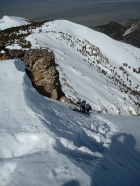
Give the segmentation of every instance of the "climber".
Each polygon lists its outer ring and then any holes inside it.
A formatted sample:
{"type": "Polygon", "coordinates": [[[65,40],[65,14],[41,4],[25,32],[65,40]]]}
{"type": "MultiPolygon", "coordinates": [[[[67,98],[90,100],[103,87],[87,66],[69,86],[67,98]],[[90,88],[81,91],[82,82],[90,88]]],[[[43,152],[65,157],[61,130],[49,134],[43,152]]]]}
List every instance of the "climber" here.
{"type": "Polygon", "coordinates": [[[81,112],[85,112],[86,106],[86,102],[87,101],[83,100],[80,105],[80,110],[81,112]]]}

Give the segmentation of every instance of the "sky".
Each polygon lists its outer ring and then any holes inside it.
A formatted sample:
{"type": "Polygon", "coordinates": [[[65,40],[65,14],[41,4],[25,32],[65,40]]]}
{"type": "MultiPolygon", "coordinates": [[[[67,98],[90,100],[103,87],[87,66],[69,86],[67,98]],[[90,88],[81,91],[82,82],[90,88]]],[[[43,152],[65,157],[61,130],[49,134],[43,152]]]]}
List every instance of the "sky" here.
{"type": "Polygon", "coordinates": [[[13,0],[14,1],[6,0],[1,0],[0,3],[0,17],[5,16],[3,15],[16,16],[20,16],[34,21],[63,19],[69,20],[89,27],[95,26],[107,23],[110,21],[120,21],[126,19],[139,19],[140,17],[140,1],[122,2],[106,3],[92,3],[96,1],[91,0],[85,1],[87,0],[68,1],[68,0],[62,2],[61,0],[59,1],[44,0],[40,1],[34,0],[29,1],[25,0],[19,0],[21,1],[13,0]]]}

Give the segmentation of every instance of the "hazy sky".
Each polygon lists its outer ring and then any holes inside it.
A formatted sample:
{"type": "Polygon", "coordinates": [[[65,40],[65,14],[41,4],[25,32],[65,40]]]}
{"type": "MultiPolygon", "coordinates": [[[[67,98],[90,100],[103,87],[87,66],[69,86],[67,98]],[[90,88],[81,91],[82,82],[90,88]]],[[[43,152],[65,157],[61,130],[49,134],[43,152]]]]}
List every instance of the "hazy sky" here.
{"type": "Polygon", "coordinates": [[[111,3],[98,3],[101,2],[105,2],[108,0],[0,0],[0,18],[5,15],[15,16],[19,16],[35,21],[37,21],[55,19],[65,19],[81,24],[85,25],[90,27],[102,24],[104,24],[110,21],[120,21],[126,19],[140,19],[140,0],[138,1],[132,0],[134,1],[128,2],[118,2],[119,0],[115,2],[111,3]]]}

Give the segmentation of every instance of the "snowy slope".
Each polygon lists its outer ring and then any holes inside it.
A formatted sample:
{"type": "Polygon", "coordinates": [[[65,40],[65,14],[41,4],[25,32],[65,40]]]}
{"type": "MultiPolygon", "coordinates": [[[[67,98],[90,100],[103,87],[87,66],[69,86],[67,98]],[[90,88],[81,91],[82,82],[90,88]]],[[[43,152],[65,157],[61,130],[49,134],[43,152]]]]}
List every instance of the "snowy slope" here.
{"type": "Polygon", "coordinates": [[[139,136],[140,127],[139,123],[140,117],[109,116],[90,113],[90,115],[85,115],[70,109],[68,104],[62,103],[45,98],[39,94],[32,86],[30,81],[25,73],[24,66],[20,60],[11,60],[7,61],[0,61],[0,148],[0,186],[13,186],[17,185],[24,186],[34,185],[49,186],[75,186],[111,185],[113,186],[118,185],[122,186],[126,185],[137,186],[140,184],[139,174],[140,170],[140,134],[139,136]]]}
{"type": "Polygon", "coordinates": [[[17,27],[18,26],[30,24],[30,21],[26,19],[20,17],[10,16],[3,16],[1,20],[0,18],[0,30],[2,30],[13,27],[17,27]]]}
{"type": "Polygon", "coordinates": [[[116,41],[105,35],[98,32],[92,30],[86,27],[64,20],[58,20],[54,21],[45,23],[42,27],[32,30],[33,34],[29,35],[26,39],[31,42],[33,48],[48,47],[54,51],[58,70],[60,74],[60,80],[62,85],[62,88],[66,95],[73,100],[76,101],[80,98],[85,99],[91,104],[94,110],[101,110],[106,111],[110,114],[128,115],[132,114],[135,115],[139,112],[139,108],[133,102],[138,102],[137,98],[129,93],[127,95],[126,92],[130,87],[133,91],[134,90],[140,91],[139,83],[140,81],[140,77],[138,73],[133,73],[133,68],[139,69],[140,63],[140,49],[134,47],[130,45],[116,41]],[[122,87],[124,83],[127,87],[122,87]],[[123,66],[123,70],[119,69],[123,66]],[[125,63],[127,66],[122,65],[125,63]],[[103,73],[104,71],[106,75],[103,73]]]}
{"type": "MultiPolygon", "coordinates": [[[[95,31],[84,26],[80,25],[64,20],[57,20],[44,23],[43,25],[36,28],[35,29],[29,28],[28,32],[31,33],[24,39],[30,42],[33,48],[49,47],[53,51],[55,55],[55,59],[57,70],[59,71],[62,88],[66,96],[71,99],[75,102],[79,99],[83,99],[90,103],[93,109],[93,110],[109,114],[122,115],[137,115],[140,113],[140,109],[138,105],[139,101],[140,84],[140,75],[139,77],[140,69],[140,49],[124,43],[116,41],[105,35],[101,33],[95,31]]],[[[6,48],[21,48],[16,40],[14,45],[8,46],[6,48]]],[[[21,34],[26,31],[21,30],[17,34],[21,34]]]]}

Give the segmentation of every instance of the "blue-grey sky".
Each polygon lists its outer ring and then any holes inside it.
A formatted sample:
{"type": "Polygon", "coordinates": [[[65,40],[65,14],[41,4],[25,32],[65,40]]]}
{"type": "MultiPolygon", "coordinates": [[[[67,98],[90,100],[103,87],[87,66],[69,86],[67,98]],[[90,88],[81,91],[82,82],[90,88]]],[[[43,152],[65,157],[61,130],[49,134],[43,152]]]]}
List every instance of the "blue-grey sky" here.
{"type": "Polygon", "coordinates": [[[113,0],[0,0],[0,18],[5,15],[14,16],[19,16],[35,21],[49,20],[56,19],[65,19],[81,24],[85,25],[90,27],[102,24],[104,24],[110,21],[120,21],[126,19],[140,19],[140,0],[130,0],[132,1],[124,0],[116,0],[114,3],[113,0]]]}

